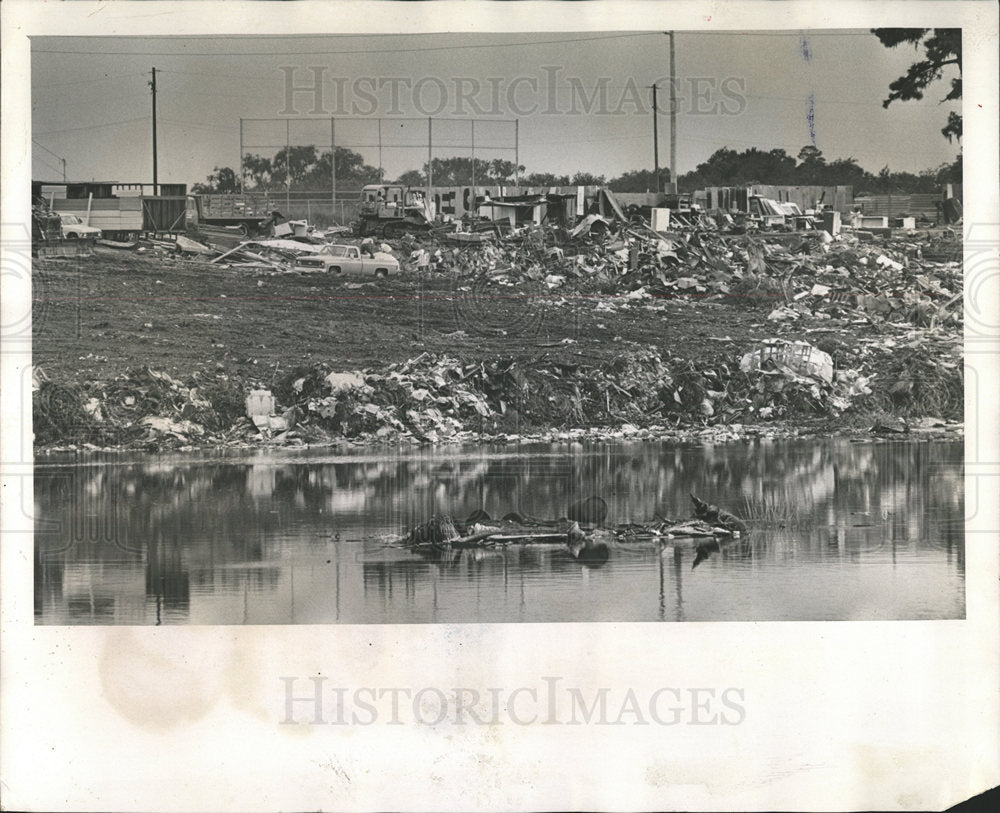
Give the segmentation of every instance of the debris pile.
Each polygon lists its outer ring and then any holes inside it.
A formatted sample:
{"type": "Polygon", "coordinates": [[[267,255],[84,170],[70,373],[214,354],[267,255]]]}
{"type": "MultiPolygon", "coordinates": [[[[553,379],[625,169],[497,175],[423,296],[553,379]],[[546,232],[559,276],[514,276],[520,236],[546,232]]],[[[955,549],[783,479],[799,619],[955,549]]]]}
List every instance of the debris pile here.
{"type": "MultiPolygon", "coordinates": [[[[36,441],[41,445],[64,443],[151,446],[242,443],[441,442],[483,439],[506,440],[562,434],[622,437],[715,427],[741,437],[755,425],[812,420],[832,424],[918,427],[918,419],[959,422],[963,412],[961,239],[952,232],[880,234],[848,229],[835,236],[818,228],[768,233],[719,214],[669,215],[669,230],[655,231],[638,211],[624,215],[612,207],[603,214],[589,213],[575,225],[551,222],[518,226],[487,220],[445,224],[379,241],[343,237],[343,226],[322,233],[298,222],[289,225],[286,236],[214,243],[208,229],[171,240],[141,239],[132,250],[166,263],[202,263],[201,267],[274,275],[297,274],[310,262],[326,270],[334,250],[348,250],[364,273],[364,257],[389,252],[399,263],[399,290],[420,289],[419,307],[410,296],[399,296],[400,308],[425,307],[424,290],[459,304],[499,301],[544,296],[544,307],[556,309],[552,325],[565,326],[570,315],[594,326],[590,333],[506,349],[508,321],[488,335],[433,329],[454,341],[445,345],[435,336],[422,346],[432,348],[403,362],[351,370],[371,362],[315,362],[309,336],[302,332],[303,354],[286,344],[270,382],[248,367],[230,379],[233,368],[217,363],[215,378],[178,379],[147,367],[130,367],[110,381],[67,387],[38,376],[34,407],[36,441]],[[717,325],[740,311],[738,339],[697,330],[675,345],[665,338],[678,314],[684,331],[703,316],[717,325]]],[[[332,271],[309,278],[309,304],[320,302],[338,275],[332,271]]],[[[137,257],[116,265],[128,273],[149,271],[137,257]]],[[[480,314],[462,310],[467,325],[478,324],[480,314]]],[[[270,280],[238,280],[264,288],[270,280]]],[[[281,335],[297,336],[291,323],[281,335]]]]}
{"type": "Polygon", "coordinates": [[[130,370],[108,382],[92,385],[85,390],[63,386],[50,381],[41,368],[36,368],[33,404],[33,425],[37,443],[69,443],[90,448],[111,445],[150,445],[156,448],[187,445],[207,440],[220,441],[228,434],[245,427],[234,424],[233,411],[219,385],[211,385],[206,393],[196,384],[191,387],[163,372],[144,367],[130,370]]]}
{"type": "Polygon", "coordinates": [[[223,264],[228,268],[256,269],[268,271],[291,271],[301,256],[316,253],[320,247],[312,243],[286,239],[275,238],[266,240],[244,241],[234,248],[222,253],[210,260],[211,264],[223,264]]]}
{"type": "MultiPolygon", "coordinates": [[[[714,540],[738,538],[749,532],[747,525],[735,515],[715,505],[708,504],[692,494],[695,515],[690,519],[672,520],[657,515],[654,520],[642,523],[620,524],[612,528],[603,527],[600,521],[581,526],[581,521],[573,517],[575,506],[571,506],[565,517],[547,520],[535,519],[513,511],[496,520],[485,509],[478,509],[463,522],[447,514],[438,514],[410,529],[395,545],[418,553],[475,548],[505,547],[509,545],[542,544],[566,546],[576,559],[607,562],[607,545],[602,540],[629,543],[679,539],[686,540],[705,538],[714,540]]],[[[601,498],[593,497],[586,502],[605,503],[601,498]]]]}
{"type": "Polygon", "coordinates": [[[466,364],[451,356],[426,353],[383,371],[327,372],[325,365],[295,374],[278,387],[279,398],[302,410],[301,422],[346,437],[366,435],[379,439],[407,437],[428,443],[457,438],[461,433],[511,434],[530,428],[577,425],[608,425],[642,420],[652,413],[661,413],[669,396],[670,370],[653,347],[627,347],[609,364],[574,363],[544,357],[528,360],[505,356],[466,364]]]}
{"type": "Polygon", "coordinates": [[[477,242],[458,245],[437,231],[404,235],[399,251],[414,259],[409,268],[418,272],[450,272],[458,278],[477,278],[489,284],[511,286],[534,282],[547,287],[620,294],[640,292],[656,297],[720,298],[729,303],[768,308],[772,321],[793,321],[807,315],[833,319],[904,320],[920,326],[961,321],[961,257],[952,235],[906,234],[900,239],[868,241],[865,232],[844,232],[835,237],[820,229],[794,232],[748,232],[731,224],[732,218],[700,214],[665,232],[654,232],[639,215],[627,223],[589,214],[571,231],[553,223],[516,228],[501,236],[477,234],[477,242]]]}

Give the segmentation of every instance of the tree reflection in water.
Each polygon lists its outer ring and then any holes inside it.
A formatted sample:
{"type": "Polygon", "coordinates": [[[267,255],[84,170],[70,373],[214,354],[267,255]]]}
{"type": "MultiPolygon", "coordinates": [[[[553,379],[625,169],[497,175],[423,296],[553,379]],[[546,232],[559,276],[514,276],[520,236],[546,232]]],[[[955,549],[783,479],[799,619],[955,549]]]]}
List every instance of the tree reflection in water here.
{"type": "MultiPolygon", "coordinates": [[[[938,563],[960,583],[964,572],[962,443],[757,443],[698,447],[651,443],[610,445],[551,445],[523,449],[442,449],[351,458],[314,456],[195,461],[160,458],[35,467],[35,616],[42,623],[237,623],[257,617],[260,623],[290,623],[311,612],[312,622],[437,620],[435,606],[455,620],[577,620],[552,604],[571,583],[602,597],[600,613],[619,611],[622,619],[691,617],[692,609],[681,600],[684,574],[700,591],[742,573],[769,573],[774,566],[804,567],[806,563],[938,563]],[[384,551],[381,543],[438,512],[464,517],[481,508],[496,517],[514,509],[528,516],[559,517],[574,503],[598,495],[609,505],[606,525],[690,516],[690,491],[746,518],[752,534],[729,545],[715,542],[627,545],[603,538],[578,548],[539,545],[440,553],[430,556],[384,551]],[[475,589],[458,603],[446,592],[458,581],[475,589]],[[481,596],[501,595],[494,617],[481,596]]],[[[951,617],[964,613],[964,592],[930,611],[951,617]]],[[[902,614],[917,612],[908,594],[899,598],[902,614]]]]}

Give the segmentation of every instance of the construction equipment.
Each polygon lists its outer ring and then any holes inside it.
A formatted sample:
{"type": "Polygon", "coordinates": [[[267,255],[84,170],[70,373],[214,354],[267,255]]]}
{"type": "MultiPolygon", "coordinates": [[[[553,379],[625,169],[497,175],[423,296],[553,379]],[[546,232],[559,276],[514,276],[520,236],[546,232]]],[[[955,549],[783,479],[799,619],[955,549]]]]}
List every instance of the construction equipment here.
{"type": "Polygon", "coordinates": [[[380,236],[388,238],[397,237],[407,232],[426,232],[432,228],[433,220],[429,204],[422,190],[414,189],[400,184],[371,184],[363,187],[357,229],[359,236],[380,236]]]}
{"type": "MultiPolygon", "coordinates": [[[[92,239],[67,239],[60,214],[51,210],[44,198],[39,197],[32,201],[32,256],[40,258],[53,257],[70,257],[91,256],[93,252],[93,236],[89,235],[92,239]]],[[[98,237],[101,230],[95,230],[98,237]]]]}

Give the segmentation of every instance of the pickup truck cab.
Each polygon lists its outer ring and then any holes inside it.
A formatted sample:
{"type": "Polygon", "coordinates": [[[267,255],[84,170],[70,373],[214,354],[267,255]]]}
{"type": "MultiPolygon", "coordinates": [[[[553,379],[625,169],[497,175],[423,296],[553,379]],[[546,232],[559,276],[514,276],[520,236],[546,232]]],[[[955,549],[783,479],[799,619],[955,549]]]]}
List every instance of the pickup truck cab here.
{"type": "Polygon", "coordinates": [[[399,262],[389,254],[376,252],[374,258],[363,256],[357,246],[345,245],[326,245],[316,253],[300,257],[295,265],[297,269],[307,271],[322,271],[336,275],[358,275],[384,277],[399,273],[399,262]]]}
{"type": "Polygon", "coordinates": [[[96,239],[101,238],[102,232],[100,228],[90,226],[85,224],[83,220],[77,215],[69,213],[58,213],[61,223],[60,227],[63,239],[96,239]]]}

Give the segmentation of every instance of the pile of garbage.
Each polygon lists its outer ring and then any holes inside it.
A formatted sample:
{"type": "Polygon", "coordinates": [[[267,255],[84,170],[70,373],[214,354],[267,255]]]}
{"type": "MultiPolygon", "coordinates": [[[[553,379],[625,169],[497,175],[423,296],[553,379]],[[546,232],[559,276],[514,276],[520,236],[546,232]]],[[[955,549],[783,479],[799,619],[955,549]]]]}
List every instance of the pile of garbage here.
{"type": "Polygon", "coordinates": [[[627,343],[612,360],[542,354],[534,359],[505,355],[467,363],[448,354],[423,353],[405,362],[378,369],[337,371],[324,364],[293,370],[266,389],[258,382],[235,382],[223,376],[203,381],[197,373],[187,382],[148,367],[129,369],[111,381],[74,388],[51,382],[40,367],[35,370],[33,413],[36,444],[46,446],[162,448],[257,443],[319,444],[344,441],[433,443],[478,440],[513,441],[565,431],[630,436],[649,426],[662,431],[755,425],[805,419],[827,420],[850,414],[870,423],[891,415],[899,431],[909,431],[908,417],[931,419],[930,427],[961,421],[963,401],[961,342],[950,330],[915,329],[894,338],[862,341],[852,350],[851,367],[837,366],[832,355],[804,341],[771,338],[742,353],[720,348],[698,362],[662,354],[654,347],[627,343]]]}
{"type": "MultiPolygon", "coordinates": [[[[342,370],[323,364],[293,370],[277,381],[180,380],[146,367],[79,390],[52,382],[38,369],[33,407],[36,442],[155,446],[258,441],[316,443],[342,439],[431,443],[484,438],[513,439],[541,430],[620,427],[722,427],[855,415],[859,421],[926,419],[959,422],[963,412],[961,241],[951,232],[875,240],[859,230],[834,236],[821,230],[775,233],[740,231],[729,219],[700,214],[664,232],[654,232],[640,216],[627,220],[590,214],[571,229],[555,224],[464,231],[433,229],[379,246],[399,258],[409,275],[451,274],[461,290],[493,286],[554,292],[553,302],[589,302],[584,295],[597,292],[595,310],[664,309],[666,299],[714,299],[713,307],[752,308],[764,328],[762,341],[736,348],[732,342],[704,348],[698,358],[679,358],[650,346],[625,343],[612,359],[559,349],[536,356],[498,355],[472,362],[447,354],[423,353],[403,363],[366,370],[342,370]]],[[[329,234],[315,232],[247,241],[225,251],[182,236],[153,248],[230,267],[284,274],[342,232],[339,227],[329,234]]]]}
{"type": "Polygon", "coordinates": [[[300,437],[316,439],[322,436],[365,437],[384,440],[407,439],[428,443],[466,439],[469,433],[494,437],[554,428],[643,426],[658,422],[689,426],[769,421],[799,417],[836,417],[853,408],[870,406],[871,376],[855,369],[835,370],[831,355],[805,342],[791,342],[775,338],[736,358],[715,357],[714,363],[700,367],[690,360],[662,356],[654,347],[628,346],[612,361],[572,363],[554,359],[525,360],[507,356],[467,364],[447,355],[424,354],[384,371],[329,372],[324,365],[297,372],[277,388],[277,397],[294,411],[300,437]]]}
{"type": "Polygon", "coordinates": [[[627,346],[613,361],[593,364],[542,357],[530,360],[503,355],[483,361],[466,363],[446,354],[424,354],[382,370],[331,372],[323,365],[291,374],[275,390],[280,402],[292,404],[299,412],[300,432],[316,431],[351,437],[365,435],[380,439],[406,437],[429,443],[458,438],[462,433],[511,434],[535,428],[574,425],[601,425],[638,421],[663,410],[670,392],[670,370],[653,347],[627,346]]]}
{"type": "Polygon", "coordinates": [[[137,446],[181,446],[210,440],[215,441],[236,429],[247,427],[240,410],[215,382],[204,388],[186,384],[166,373],[148,368],[130,369],[108,382],[90,384],[87,389],[66,386],[50,380],[43,369],[36,366],[33,372],[33,425],[36,443],[43,445],[59,443],[91,447],[130,445],[137,446]]]}
{"type": "Polygon", "coordinates": [[[427,257],[418,270],[450,272],[460,278],[481,278],[498,285],[543,284],[548,288],[574,288],[620,294],[641,291],[657,297],[696,296],[700,298],[715,297],[747,307],[767,307],[772,321],[790,321],[809,315],[832,319],[905,320],[917,325],[958,324],[961,320],[962,265],[953,240],[946,238],[934,241],[894,240],[874,244],[847,232],[835,238],[823,231],[792,233],[727,235],[715,230],[694,229],[664,233],[654,232],[642,223],[572,234],[557,226],[528,226],[479,246],[459,248],[426,244],[414,250],[418,240],[410,235],[402,249],[408,254],[421,250],[427,257]],[[923,251],[940,259],[925,259],[923,251]]]}
{"type": "MultiPolygon", "coordinates": [[[[441,274],[486,285],[663,298],[714,298],[741,307],[766,309],[771,322],[791,324],[806,317],[875,323],[904,321],[919,326],[960,325],[962,317],[961,239],[953,232],[898,232],[896,236],[877,239],[871,232],[846,228],[835,236],[817,227],[796,231],[757,231],[723,213],[697,212],[685,218],[672,211],[668,230],[655,231],[639,213],[628,217],[613,206],[607,215],[587,214],[573,227],[554,222],[513,227],[491,221],[450,222],[384,242],[377,248],[395,257],[404,273],[414,276],[441,274]]],[[[319,230],[300,220],[272,226],[273,236],[242,241],[228,247],[182,235],[171,241],[146,241],[138,251],[151,249],[174,258],[208,262],[220,267],[278,274],[299,270],[299,260],[336,241],[355,242],[345,238],[346,225],[319,230]]]]}

